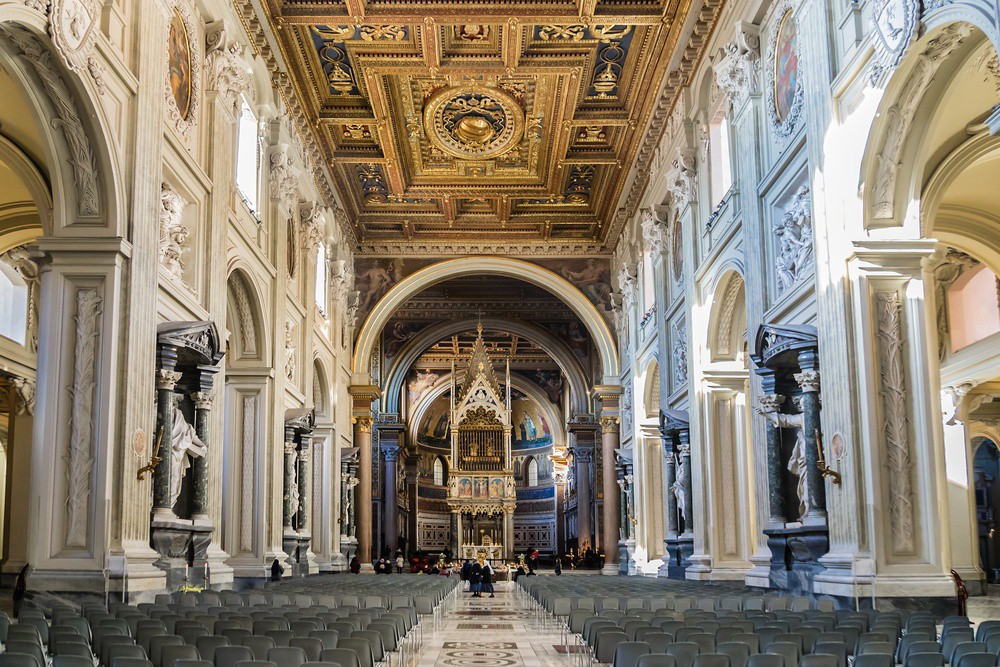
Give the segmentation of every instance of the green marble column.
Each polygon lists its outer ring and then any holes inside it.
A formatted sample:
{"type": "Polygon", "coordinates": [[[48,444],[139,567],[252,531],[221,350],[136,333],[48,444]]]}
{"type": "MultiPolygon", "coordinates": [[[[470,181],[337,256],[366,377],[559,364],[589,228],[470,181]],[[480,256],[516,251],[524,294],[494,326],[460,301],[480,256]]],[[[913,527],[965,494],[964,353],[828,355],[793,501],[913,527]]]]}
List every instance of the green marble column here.
{"type": "Polygon", "coordinates": [[[693,532],[693,516],[694,512],[693,507],[693,498],[691,456],[690,452],[689,431],[688,427],[678,430],[678,435],[680,446],[680,452],[681,464],[686,472],[682,489],[685,502],[684,532],[689,534],[693,532]]]}
{"type": "MultiPolygon", "coordinates": [[[[191,510],[191,519],[196,520],[208,520],[208,460],[209,454],[207,450],[204,456],[192,458],[191,463],[192,486],[193,492],[191,510]]],[[[195,406],[195,427],[198,437],[206,446],[206,450],[210,449],[209,426],[210,411],[215,397],[203,387],[203,391],[193,393],[191,397],[195,406]]]]}
{"type": "Polygon", "coordinates": [[[311,433],[305,433],[300,436],[301,440],[297,456],[298,472],[298,491],[299,497],[297,511],[296,525],[299,533],[308,529],[311,489],[312,461],[312,452],[311,433]]]}
{"type": "MultiPolygon", "coordinates": [[[[161,349],[161,364],[169,361],[170,365],[158,369],[156,378],[157,411],[158,419],[158,462],[153,472],[153,517],[169,519],[176,518],[170,503],[171,461],[172,442],[174,422],[173,418],[174,408],[173,390],[176,384],[181,378],[181,374],[173,369],[176,358],[175,350],[173,359],[165,359],[161,349]]],[[[154,443],[154,452],[157,447],[157,443],[154,443]]]]}
{"type": "MultiPolygon", "coordinates": [[[[781,431],[771,417],[767,417],[766,433],[767,437],[767,472],[768,490],[769,524],[783,526],[786,520],[784,509],[784,502],[782,476],[781,445],[781,431]]],[[[760,398],[760,410],[766,416],[779,412],[785,397],[779,394],[766,394],[760,398]]]]}
{"type": "MultiPolygon", "coordinates": [[[[796,374],[794,378],[803,391],[801,402],[803,417],[803,434],[805,442],[805,450],[807,482],[807,496],[806,500],[807,515],[803,520],[808,523],[826,523],[827,516],[826,507],[825,481],[819,469],[819,444],[817,436],[820,431],[820,419],[819,370],[809,369],[796,374]]],[[[804,355],[800,354],[800,363],[804,355]]]]}
{"type": "Polygon", "coordinates": [[[297,508],[293,496],[293,489],[295,481],[295,470],[296,450],[294,440],[294,428],[286,427],[284,443],[283,486],[283,526],[286,531],[291,531],[293,527],[293,519],[297,508]]]}

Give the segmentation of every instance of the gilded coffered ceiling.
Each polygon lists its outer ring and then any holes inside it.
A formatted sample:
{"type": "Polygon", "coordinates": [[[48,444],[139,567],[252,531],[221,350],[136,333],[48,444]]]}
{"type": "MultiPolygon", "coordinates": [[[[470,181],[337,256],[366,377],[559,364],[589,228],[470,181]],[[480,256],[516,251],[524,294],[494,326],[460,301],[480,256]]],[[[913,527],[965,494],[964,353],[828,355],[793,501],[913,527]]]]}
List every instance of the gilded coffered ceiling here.
{"type": "Polygon", "coordinates": [[[440,2],[271,0],[266,7],[303,111],[319,140],[336,188],[354,225],[361,250],[424,248],[463,242],[532,245],[556,244],[585,251],[603,250],[623,195],[628,169],[648,139],[650,114],[664,103],[658,98],[691,0],[646,0],[554,2],[440,2]]]}

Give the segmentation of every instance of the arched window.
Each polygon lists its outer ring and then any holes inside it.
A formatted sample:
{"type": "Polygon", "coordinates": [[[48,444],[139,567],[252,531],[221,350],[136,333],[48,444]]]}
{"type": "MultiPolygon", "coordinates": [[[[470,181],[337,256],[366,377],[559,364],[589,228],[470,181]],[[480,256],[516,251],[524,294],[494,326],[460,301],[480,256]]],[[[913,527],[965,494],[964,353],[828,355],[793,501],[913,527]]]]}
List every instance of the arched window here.
{"type": "Polygon", "coordinates": [[[532,458],[528,461],[526,474],[527,482],[527,486],[532,487],[538,486],[538,464],[536,458],[532,458]]]}
{"type": "Polygon", "coordinates": [[[329,276],[326,244],[320,243],[317,249],[316,262],[315,287],[315,302],[321,314],[325,319],[327,315],[328,287],[329,276]]]}
{"type": "Polygon", "coordinates": [[[244,202],[253,214],[258,215],[259,207],[259,179],[260,171],[261,139],[258,119],[245,99],[241,106],[241,114],[238,126],[237,147],[236,183],[244,202]]]}
{"type": "Polygon", "coordinates": [[[720,113],[716,120],[710,123],[708,140],[709,148],[710,196],[713,208],[719,204],[729,191],[732,186],[732,170],[730,148],[729,126],[725,113],[720,113]]]}
{"type": "Polygon", "coordinates": [[[438,486],[443,486],[445,483],[445,474],[444,465],[442,459],[439,457],[434,459],[433,468],[433,474],[434,484],[438,486]]]}
{"type": "Polygon", "coordinates": [[[28,286],[14,268],[0,261],[0,335],[22,345],[26,343],[27,333],[28,286]]]}

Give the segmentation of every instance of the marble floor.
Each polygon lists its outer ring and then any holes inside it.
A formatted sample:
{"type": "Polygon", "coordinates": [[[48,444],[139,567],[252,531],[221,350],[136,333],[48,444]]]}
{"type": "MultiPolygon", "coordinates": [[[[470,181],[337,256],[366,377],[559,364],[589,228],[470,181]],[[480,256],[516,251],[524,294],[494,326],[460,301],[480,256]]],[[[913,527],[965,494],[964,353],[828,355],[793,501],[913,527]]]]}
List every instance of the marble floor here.
{"type": "Polygon", "coordinates": [[[495,598],[474,598],[468,593],[458,592],[457,599],[449,600],[433,630],[425,626],[423,645],[415,659],[416,667],[570,667],[578,663],[561,643],[564,639],[557,628],[551,621],[544,627],[536,621],[534,611],[520,601],[514,592],[498,589],[495,598]]]}

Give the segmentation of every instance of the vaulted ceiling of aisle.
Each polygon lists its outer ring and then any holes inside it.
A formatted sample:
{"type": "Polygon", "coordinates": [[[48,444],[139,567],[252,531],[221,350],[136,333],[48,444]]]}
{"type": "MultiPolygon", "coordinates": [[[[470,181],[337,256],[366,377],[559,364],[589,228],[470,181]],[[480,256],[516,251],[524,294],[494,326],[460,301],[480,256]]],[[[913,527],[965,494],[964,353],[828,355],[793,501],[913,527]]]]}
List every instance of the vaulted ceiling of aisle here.
{"type": "Polygon", "coordinates": [[[336,0],[265,0],[264,4],[304,110],[321,145],[336,186],[359,239],[361,252],[398,252],[472,240],[485,243],[556,244],[582,252],[602,251],[620,217],[619,206],[635,205],[635,192],[624,192],[629,166],[650,156],[667,110],[696,62],[722,0],[554,0],[527,2],[436,0],[336,0]],[[689,14],[696,11],[700,26],[709,3],[708,24],[697,31],[699,48],[691,50],[691,30],[682,29],[689,14]]]}

